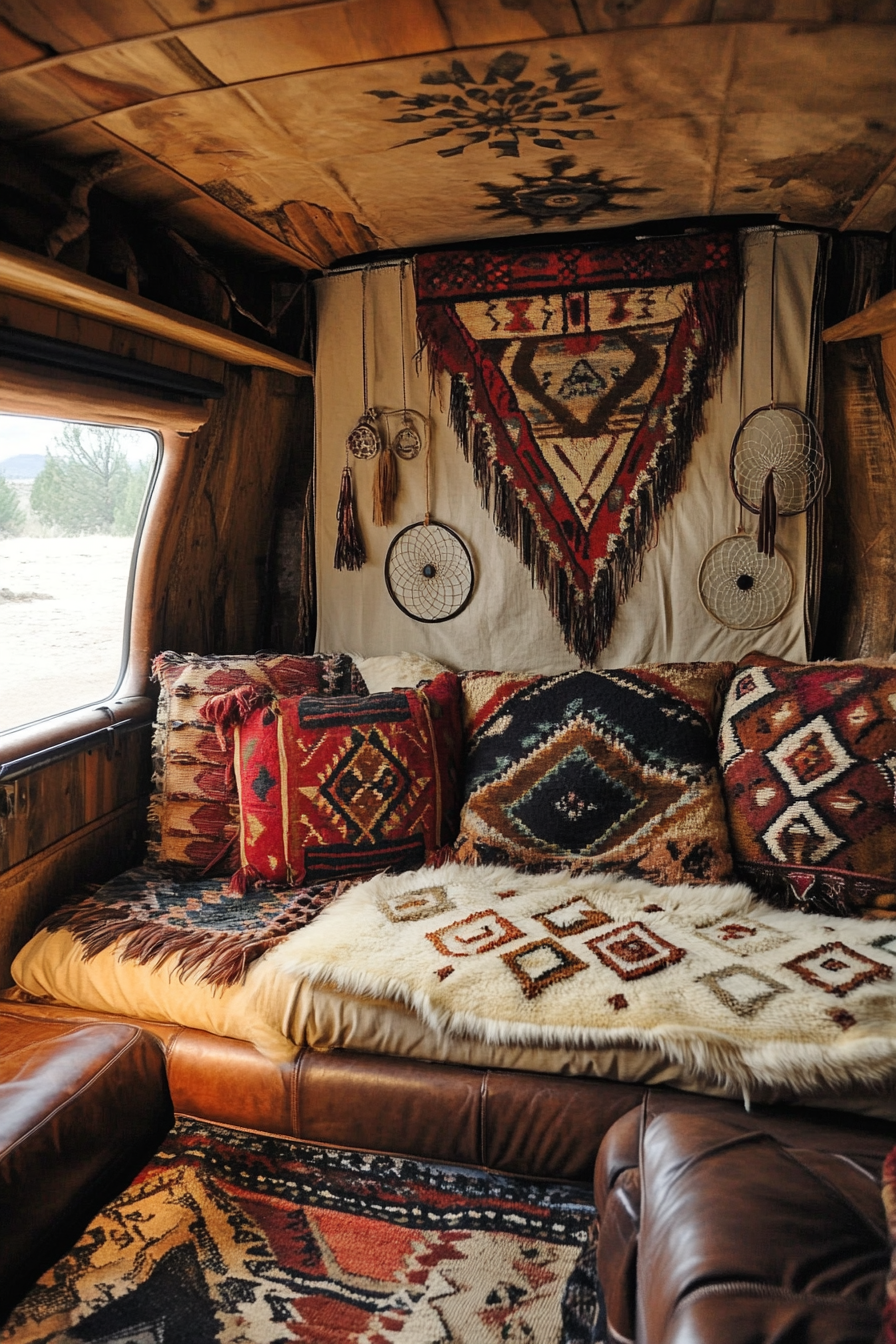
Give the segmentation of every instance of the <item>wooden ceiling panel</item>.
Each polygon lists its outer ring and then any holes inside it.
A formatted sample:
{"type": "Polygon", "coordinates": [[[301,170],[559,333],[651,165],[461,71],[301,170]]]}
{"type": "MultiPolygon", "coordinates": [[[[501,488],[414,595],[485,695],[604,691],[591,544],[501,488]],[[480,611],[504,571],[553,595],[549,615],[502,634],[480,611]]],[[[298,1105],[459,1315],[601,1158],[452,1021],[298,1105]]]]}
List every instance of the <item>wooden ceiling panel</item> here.
{"type": "Polygon", "coordinates": [[[884,231],[889,232],[896,227],[896,162],[889,165],[887,170],[876,183],[864,199],[860,201],[847,223],[848,227],[861,230],[884,231]]]}
{"type": "Polygon", "coordinates": [[[783,122],[793,114],[812,113],[824,116],[842,111],[888,121],[896,112],[896,27],[881,25],[838,26],[817,30],[785,26],[759,24],[738,26],[737,69],[729,104],[731,114],[776,114],[783,122]]]}
{"type": "Polygon", "coordinates": [[[434,0],[392,0],[387,8],[380,0],[342,0],[338,3],[255,16],[189,30],[180,34],[181,40],[206,68],[212,71],[224,83],[229,84],[266,78],[287,73],[377,60],[448,47],[452,40],[434,0]]]}
{"type": "Polygon", "coordinates": [[[823,119],[809,114],[788,115],[742,115],[728,124],[719,161],[717,189],[713,205],[715,213],[734,213],[740,210],[777,212],[790,221],[838,228],[850,215],[855,204],[892,161],[896,139],[896,123],[888,130],[869,131],[866,118],[843,114],[823,119]]]}
{"type": "Polygon", "coordinates": [[[55,53],[68,52],[91,46],[154,33],[164,28],[165,24],[148,0],[0,0],[0,14],[18,33],[55,53]]]}
{"type": "Polygon", "coordinates": [[[552,36],[577,35],[583,31],[575,5],[569,0],[532,0],[528,3],[510,6],[500,0],[440,0],[440,7],[447,23],[453,43],[459,47],[532,40],[552,36]]]}
{"type": "Polygon", "coordinates": [[[702,24],[710,22],[713,16],[714,0],[641,0],[641,3],[630,4],[620,0],[578,0],[578,8],[584,28],[589,32],[605,31],[620,28],[662,25],[702,24]]]}
{"type": "Polygon", "coordinates": [[[896,0],[713,0],[713,22],[771,22],[801,25],[824,24],[885,23],[896,21],[896,0]]]}
{"type": "Polygon", "coordinates": [[[169,28],[180,28],[201,23],[214,22],[244,15],[308,5],[320,4],[322,0],[152,0],[153,7],[169,28]]]}
{"type": "Polygon", "coordinates": [[[44,47],[19,33],[4,20],[0,18],[0,70],[12,69],[20,67],[40,59],[47,54],[44,47]]]}

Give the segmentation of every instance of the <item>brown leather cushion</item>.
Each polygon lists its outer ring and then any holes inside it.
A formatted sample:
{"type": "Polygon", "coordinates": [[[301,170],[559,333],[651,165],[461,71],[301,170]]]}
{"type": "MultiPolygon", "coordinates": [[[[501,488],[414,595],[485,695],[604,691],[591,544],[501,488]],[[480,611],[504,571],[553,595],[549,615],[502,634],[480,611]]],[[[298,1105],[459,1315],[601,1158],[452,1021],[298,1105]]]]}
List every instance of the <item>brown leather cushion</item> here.
{"type": "Polygon", "coordinates": [[[0,1009],[0,1320],[25,1292],[35,1277],[70,1246],[108,1197],[124,1187],[169,1131],[173,1118],[162,1053],[156,1040],[135,1027],[115,1023],[84,1025],[81,1021],[43,1021],[0,1009]]]}
{"type": "Polygon", "coordinates": [[[879,1327],[888,1259],[887,1231],[880,1194],[880,1167],[893,1133],[884,1126],[780,1109],[751,1115],[731,1104],[704,1099],[650,1096],[640,1111],[619,1120],[604,1140],[596,1168],[595,1193],[602,1224],[597,1262],[607,1293],[608,1317],[618,1337],[648,1344],[784,1341],[818,1344],[873,1342],[879,1327]]]}

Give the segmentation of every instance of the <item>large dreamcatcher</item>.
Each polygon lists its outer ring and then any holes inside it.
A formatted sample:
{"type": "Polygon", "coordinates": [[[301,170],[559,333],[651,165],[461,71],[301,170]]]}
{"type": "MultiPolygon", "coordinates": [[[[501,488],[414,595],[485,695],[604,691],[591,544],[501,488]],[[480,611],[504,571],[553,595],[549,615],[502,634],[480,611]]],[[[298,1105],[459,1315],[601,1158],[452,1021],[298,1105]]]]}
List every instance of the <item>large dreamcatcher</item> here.
{"type": "Polygon", "coordinates": [[[394,538],[387,553],[384,569],[387,590],[392,600],[404,614],[419,622],[438,623],[452,619],[464,610],[472,598],[474,583],[474,570],[469,550],[457,532],[447,525],[433,521],[431,514],[430,444],[427,440],[424,464],[426,497],[424,519],[402,529],[394,538]]]}
{"type": "Polygon", "coordinates": [[[773,236],[771,276],[769,402],[744,416],[743,397],[744,381],[745,323],[741,332],[741,422],[732,444],[729,466],[732,489],[741,507],[758,516],[757,548],[766,556],[774,558],[777,518],[796,515],[807,511],[823,489],[825,471],[823,445],[819,431],[812,417],[795,405],[777,402],[775,360],[777,232],[773,236]]]}
{"type": "Polygon", "coordinates": [[[792,600],[794,584],[791,568],[779,550],[771,557],[758,550],[752,537],[741,530],[715,544],[704,557],[698,577],[699,594],[704,607],[712,617],[732,630],[752,630],[765,628],[777,622],[783,615],[792,600]]]}

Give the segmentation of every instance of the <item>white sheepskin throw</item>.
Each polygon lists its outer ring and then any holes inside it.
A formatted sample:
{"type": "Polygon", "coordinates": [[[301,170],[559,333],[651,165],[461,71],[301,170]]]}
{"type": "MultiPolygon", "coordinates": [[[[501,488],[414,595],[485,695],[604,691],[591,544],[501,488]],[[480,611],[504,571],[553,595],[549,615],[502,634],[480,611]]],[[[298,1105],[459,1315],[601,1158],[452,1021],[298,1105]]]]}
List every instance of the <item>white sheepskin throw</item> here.
{"type": "Polygon", "coordinates": [[[400,1001],[437,1029],[493,1044],[596,1049],[640,1044],[662,1050],[666,1056],[714,1082],[734,1083],[748,1095],[753,1084],[783,1085],[797,1095],[852,1086],[883,1087],[896,1079],[896,925],[779,911],[757,901],[746,886],[657,888],[642,881],[605,876],[527,875],[502,867],[450,866],[371,879],[343,894],[309,926],[293,934],[265,958],[269,971],[332,986],[352,994],[400,1001]]]}

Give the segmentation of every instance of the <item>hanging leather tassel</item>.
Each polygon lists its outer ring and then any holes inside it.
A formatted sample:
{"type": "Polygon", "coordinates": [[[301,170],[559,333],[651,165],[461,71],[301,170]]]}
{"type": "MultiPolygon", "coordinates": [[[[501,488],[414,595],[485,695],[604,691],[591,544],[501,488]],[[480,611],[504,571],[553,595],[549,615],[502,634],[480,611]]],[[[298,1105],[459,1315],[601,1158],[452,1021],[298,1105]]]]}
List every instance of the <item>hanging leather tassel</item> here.
{"type": "Polygon", "coordinates": [[[308,646],[312,639],[315,613],[315,598],[316,584],[314,542],[314,476],[309,479],[305,500],[301,530],[300,553],[300,585],[297,616],[298,638],[303,652],[310,651],[308,646]]]}
{"type": "Polygon", "coordinates": [[[373,523],[378,526],[390,526],[394,518],[394,507],[398,491],[398,469],[395,455],[388,446],[384,446],[378,456],[373,487],[373,523]]]}
{"type": "Polygon", "coordinates": [[[355,515],[351,472],[348,466],[343,468],[337,512],[337,540],[334,558],[334,568],[338,570],[359,570],[366,562],[366,553],[355,515]]]}
{"type": "Polygon", "coordinates": [[[760,504],[757,541],[757,550],[772,559],[775,554],[775,541],[777,521],[777,505],[775,489],[774,469],[770,469],[764,482],[760,504]]]}

